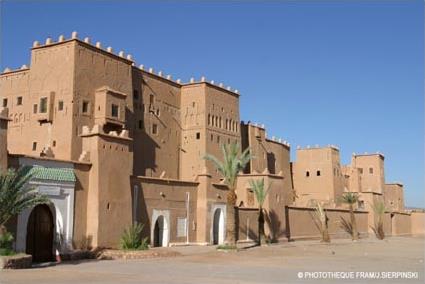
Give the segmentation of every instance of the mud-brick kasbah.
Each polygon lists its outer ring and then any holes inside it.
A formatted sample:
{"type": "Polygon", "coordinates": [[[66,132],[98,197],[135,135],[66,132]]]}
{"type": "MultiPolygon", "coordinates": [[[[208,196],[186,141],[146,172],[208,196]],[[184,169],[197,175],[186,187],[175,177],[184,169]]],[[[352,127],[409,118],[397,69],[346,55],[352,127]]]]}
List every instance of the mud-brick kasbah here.
{"type": "Polygon", "coordinates": [[[15,235],[15,250],[39,255],[40,259],[54,249],[54,244],[60,243],[60,251],[73,250],[82,247],[117,247],[123,231],[134,222],[144,223],[144,233],[152,246],[195,245],[221,244],[225,239],[226,207],[226,187],[213,164],[204,158],[207,153],[222,158],[221,144],[238,143],[242,150],[249,147],[254,157],[237,180],[237,233],[239,242],[255,240],[258,231],[257,206],[249,181],[253,179],[263,179],[270,188],[264,207],[266,211],[266,235],[273,241],[284,241],[319,237],[319,233],[311,216],[313,202],[322,202],[328,210],[330,234],[336,237],[349,237],[338,225],[341,216],[348,218],[348,208],[339,202],[341,195],[346,191],[358,192],[360,197],[355,213],[360,233],[364,236],[373,234],[371,230],[374,221],[373,204],[378,201],[385,202],[387,210],[384,221],[386,235],[401,235],[424,234],[424,213],[418,210],[404,210],[404,186],[401,182],[387,183],[384,173],[384,155],[380,153],[353,154],[350,165],[341,165],[339,148],[333,145],[297,147],[295,159],[290,160],[290,143],[267,135],[265,126],[240,120],[239,92],[231,87],[202,78],[184,83],[180,80],[135,63],[131,56],[114,50],[88,38],[80,39],[74,31],[70,37],[48,38],[42,43],[35,41],[32,46],[30,64],[15,70],[6,68],[0,76],[1,121],[0,136],[0,169],[26,167],[34,173],[29,184],[50,199],[50,204],[37,206],[20,214],[7,226],[15,235]]]}

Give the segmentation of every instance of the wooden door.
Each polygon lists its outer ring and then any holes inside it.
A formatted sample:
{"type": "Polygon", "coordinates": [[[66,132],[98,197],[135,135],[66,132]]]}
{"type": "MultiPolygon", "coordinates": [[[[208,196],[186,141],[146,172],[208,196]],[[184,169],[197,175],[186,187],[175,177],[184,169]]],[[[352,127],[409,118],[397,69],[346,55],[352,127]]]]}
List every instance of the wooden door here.
{"type": "Polygon", "coordinates": [[[38,205],[32,211],[28,221],[27,232],[26,253],[33,255],[33,262],[47,262],[53,260],[53,242],[54,232],[53,217],[49,208],[47,205],[38,205]]]}

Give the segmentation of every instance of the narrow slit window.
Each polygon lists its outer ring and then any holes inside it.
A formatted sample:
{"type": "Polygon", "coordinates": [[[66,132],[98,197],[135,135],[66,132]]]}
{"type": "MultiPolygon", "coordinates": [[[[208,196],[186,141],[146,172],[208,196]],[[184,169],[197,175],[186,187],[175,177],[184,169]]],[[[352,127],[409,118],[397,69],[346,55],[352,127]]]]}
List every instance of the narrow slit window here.
{"type": "Polygon", "coordinates": [[[39,110],[40,113],[46,113],[47,111],[47,97],[44,97],[40,99],[40,103],[39,110]]]}
{"type": "Polygon", "coordinates": [[[62,111],[64,107],[64,103],[61,99],[58,103],[58,110],[61,111],[62,111]]]}

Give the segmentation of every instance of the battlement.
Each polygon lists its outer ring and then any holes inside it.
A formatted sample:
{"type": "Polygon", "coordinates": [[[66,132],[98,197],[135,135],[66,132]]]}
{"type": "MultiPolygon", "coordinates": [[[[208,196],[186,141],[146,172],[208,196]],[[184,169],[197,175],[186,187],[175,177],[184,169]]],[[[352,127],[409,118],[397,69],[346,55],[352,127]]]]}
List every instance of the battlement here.
{"type": "Polygon", "coordinates": [[[331,144],[329,144],[325,146],[321,146],[317,144],[313,146],[308,145],[305,147],[304,148],[298,145],[297,148],[297,150],[313,150],[326,149],[330,148],[331,149],[339,152],[340,150],[338,146],[331,144]]]}
{"type": "Polygon", "coordinates": [[[15,69],[11,69],[8,67],[5,68],[1,74],[2,75],[9,75],[13,73],[13,74],[19,72],[29,71],[29,67],[25,64],[20,67],[21,68],[15,69]]]}
{"type": "Polygon", "coordinates": [[[264,124],[254,123],[248,122],[245,124],[242,120],[242,125],[245,125],[254,129],[254,131],[260,131],[264,132],[264,136],[266,141],[268,142],[275,143],[279,144],[288,148],[290,148],[290,143],[280,138],[274,137],[276,136],[268,137],[267,134],[266,129],[264,124]]]}
{"type": "Polygon", "coordinates": [[[66,39],[64,35],[60,35],[56,43],[51,37],[46,38],[44,45],[37,41],[33,42],[32,50],[34,50],[53,46],[70,42],[75,41],[86,46],[90,47],[121,60],[125,61],[130,64],[133,64],[133,59],[131,54],[125,55],[125,51],[119,51],[119,53],[115,54],[112,47],[109,46],[105,49],[102,48],[102,43],[98,41],[93,45],[90,38],[86,37],[82,40],[78,39],[78,34],[75,30],[71,35],[72,38],[66,39]]]}
{"type": "MultiPolygon", "coordinates": [[[[239,91],[230,86],[226,86],[222,83],[217,83],[213,80],[209,81],[203,76],[198,80],[192,77],[189,82],[183,83],[181,79],[173,80],[172,75],[168,74],[166,75],[161,71],[155,72],[154,68],[151,67],[147,68],[142,64],[136,67],[136,63],[131,54],[127,54],[123,51],[119,51],[117,55],[111,46],[106,47],[106,49],[102,47],[102,43],[98,41],[93,45],[89,36],[83,39],[79,39],[77,31],[73,31],[70,38],[66,38],[64,35],[60,35],[57,41],[54,41],[51,37],[47,37],[44,42],[44,44],[39,41],[33,41],[32,50],[46,48],[75,41],[81,44],[96,50],[120,60],[122,60],[130,64],[135,68],[147,74],[149,74],[181,86],[186,86],[196,84],[206,84],[212,87],[214,87],[232,94],[239,96],[239,91]]],[[[21,68],[13,70],[8,67],[5,68],[2,74],[17,72],[29,69],[27,65],[22,65],[21,68]]]]}
{"type": "Polygon", "coordinates": [[[205,84],[211,87],[213,87],[229,93],[233,95],[240,96],[239,91],[236,89],[232,89],[232,87],[230,86],[226,86],[222,83],[216,84],[217,83],[213,80],[209,81],[208,82],[205,76],[203,76],[199,79],[201,80],[196,80],[194,77],[190,78],[189,82],[185,83],[182,83],[183,86],[187,86],[201,84],[205,84]]]}
{"type": "Polygon", "coordinates": [[[370,156],[378,156],[383,159],[384,159],[384,155],[378,151],[375,153],[371,153],[365,152],[362,154],[360,154],[352,153],[353,158],[361,157],[370,156]]]}

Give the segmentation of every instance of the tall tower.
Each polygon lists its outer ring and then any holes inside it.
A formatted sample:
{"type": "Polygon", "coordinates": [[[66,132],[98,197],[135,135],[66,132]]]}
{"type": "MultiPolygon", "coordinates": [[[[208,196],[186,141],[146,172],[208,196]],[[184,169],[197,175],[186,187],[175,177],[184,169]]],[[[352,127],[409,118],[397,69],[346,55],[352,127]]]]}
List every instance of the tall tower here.
{"type": "Polygon", "coordinates": [[[181,93],[181,113],[182,133],[181,166],[181,179],[193,180],[200,173],[206,170],[211,174],[213,179],[217,181],[219,176],[214,166],[210,161],[206,161],[204,158],[207,153],[222,159],[221,144],[238,143],[240,146],[239,107],[239,95],[236,93],[206,82],[200,82],[183,85],[181,93]]]}
{"type": "Polygon", "coordinates": [[[341,169],[339,152],[338,148],[332,146],[320,148],[318,147],[312,148],[298,149],[296,153],[296,161],[294,164],[293,171],[294,187],[299,197],[296,202],[303,206],[308,204],[315,200],[319,201],[328,202],[332,204],[338,203],[338,197],[341,196],[344,190],[344,180],[341,169]]]}
{"type": "Polygon", "coordinates": [[[384,156],[381,154],[358,154],[352,156],[352,160],[351,167],[357,168],[360,176],[361,190],[363,192],[371,192],[381,194],[383,194],[385,185],[384,164],[384,156]]]}

